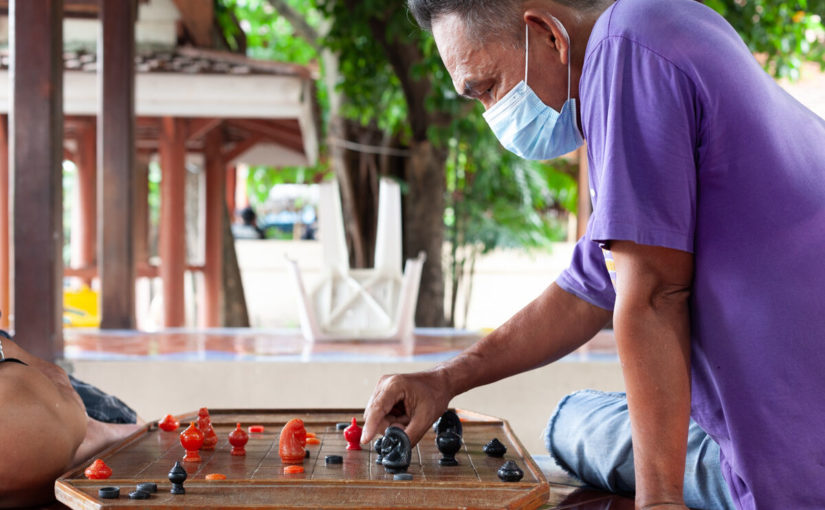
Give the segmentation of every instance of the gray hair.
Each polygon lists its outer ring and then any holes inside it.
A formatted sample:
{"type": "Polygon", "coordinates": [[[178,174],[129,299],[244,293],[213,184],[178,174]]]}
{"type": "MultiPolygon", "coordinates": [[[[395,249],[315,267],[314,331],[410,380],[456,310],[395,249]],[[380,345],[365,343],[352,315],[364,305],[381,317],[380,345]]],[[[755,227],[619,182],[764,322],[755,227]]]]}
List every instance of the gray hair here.
{"type": "MultiPolygon", "coordinates": [[[[418,23],[424,30],[431,31],[433,22],[446,15],[455,14],[464,20],[471,36],[479,41],[487,39],[491,35],[499,36],[509,34],[522,40],[519,34],[523,33],[523,24],[521,8],[524,0],[407,0],[408,8],[418,23]]],[[[558,3],[582,11],[588,11],[613,0],[552,0],[558,3]]]]}

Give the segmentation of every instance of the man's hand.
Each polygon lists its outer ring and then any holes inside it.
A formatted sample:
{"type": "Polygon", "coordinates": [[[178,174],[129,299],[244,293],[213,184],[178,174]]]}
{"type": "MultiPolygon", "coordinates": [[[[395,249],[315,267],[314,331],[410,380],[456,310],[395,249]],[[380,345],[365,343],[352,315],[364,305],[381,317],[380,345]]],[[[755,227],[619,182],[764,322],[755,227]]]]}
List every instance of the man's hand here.
{"type": "Polygon", "coordinates": [[[454,395],[450,392],[448,383],[442,371],[437,369],[432,371],[384,376],[380,380],[365,410],[365,422],[360,442],[367,443],[377,434],[382,433],[387,427],[395,425],[404,429],[413,445],[417,443],[435,421],[443,414],[454,395]]]}

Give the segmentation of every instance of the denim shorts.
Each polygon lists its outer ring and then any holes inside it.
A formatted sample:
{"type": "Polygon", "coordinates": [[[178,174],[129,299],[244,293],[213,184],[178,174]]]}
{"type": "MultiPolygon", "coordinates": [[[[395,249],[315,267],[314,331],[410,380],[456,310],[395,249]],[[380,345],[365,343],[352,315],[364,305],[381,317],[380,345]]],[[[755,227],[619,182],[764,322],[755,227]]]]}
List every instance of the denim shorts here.
{"type": "Polygon", "coordinates": [[[78,393],[86,407],[86,412],[89,417],[102,422],[123,424],[132,423],[136,423],[137,416],[135,411],[133,410],[118,398],[107,394],[94,386],[69,376],[70,381],[74,389],[78,393]]]}
{"type": "MultiPolygon", "coordinates": [[[[545,431],[545,440],[548,451],[561,467],[591,486],[615,493],[631,496],[635,493],[635,476],[630,423],[626,397],[624,393],[608,393],[591,390],[583,390],[564,397],[551,418],[545,431]]],[[[725,510],[735,508],[721,471],[719,446],[691,419],[689,428],[684,483],[684,499],[687,506],[694,509],[725,510]]]]}

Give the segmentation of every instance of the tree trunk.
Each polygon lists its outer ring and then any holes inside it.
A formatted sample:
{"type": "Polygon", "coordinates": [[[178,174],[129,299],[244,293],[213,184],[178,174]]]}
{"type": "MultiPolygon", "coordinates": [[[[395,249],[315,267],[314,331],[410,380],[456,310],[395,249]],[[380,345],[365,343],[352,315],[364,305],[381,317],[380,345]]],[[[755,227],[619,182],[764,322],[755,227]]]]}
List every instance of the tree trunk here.
{"type": "Polygon", "coordinates": [[[416,326],[440,327],[445,325],[444,302],[444,282],[442,262],[442,252],[444,241],[444,228],[443,219],[446,187],[444,171],[447,155],[446,148],[436,148],[427,140],[412,143],[411,156],[407,165],[406,178],[409,190],[404,203],[405,209],[404,233],[405,247],[405,256],[410,257],[417,255],[421,251],[425,251],[427,259],[423,269],[416,313],[416,326]]]}

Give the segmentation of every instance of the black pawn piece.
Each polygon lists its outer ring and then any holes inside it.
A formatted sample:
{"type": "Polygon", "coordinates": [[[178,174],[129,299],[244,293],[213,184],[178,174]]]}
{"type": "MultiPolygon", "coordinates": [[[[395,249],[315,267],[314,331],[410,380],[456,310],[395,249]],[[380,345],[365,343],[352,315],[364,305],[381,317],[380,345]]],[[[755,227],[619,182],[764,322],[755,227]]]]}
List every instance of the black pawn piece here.
{"type": "Polygon", "coordinates": [[[411,444],[409,438],[403,430],[397,427],[391,426],[386,429],[381,446],[382,464],[388,472],[392,474],[405,472],[409,466],[411,461],[411,444]]]}
{"type": "Polygon", "coordinates": [[[443,414],[435,423],[435,431],[437,436],[445,432],[449,431],[453,432],[459,436],[459,439],[463,434],[462,425],[458,416],[453,410],[446,410],[443,414]]]}
{"type": "Polygon", "coordinates": [[[382,464],[383,457],[381,451],[382,439],[384,438],[380,437],[374,441],[373,446],[374,449],[376,453],[376,458],[375,463],[378,464],[382,464]]]}
{"type": "Polygon", "coordinates": [[[503,457],[507,450],[507,448],[496,438],[494,438],[486,444],[483,448],[484,453],[489,456],[499,458],[503,457]]]}
{"type": "Polygon", "coordinates": [[[185,490],[183,486],[184,481],[186,480],[188,475],[178,460],[168,474],[168,478],[172,484],[171,494],[185,494],[185,490]]]}
{"type": "Polygon", "coordinates": [[[502,467],[498,469],[497,474],[499,478],[503,481],[508,482],[516,482],[522,479],[523,475],[523,472],[513,460],[506,462],[502,467]]]}
{"type": "Polygon", "coordinates": [[[140,490],[135,490],[137,491],[130,492],[128,496],[130,500],[131,499],[136,500],[141,500],[148,499],[150,498],[150,494],[151,493],[140,490]]]}
{"type": "Polygon", "coordinates": [[[136,489],[142,491],[150,493],[157,493],[157,484],[152,482],[145,482],[137,484],[136,489]]]}
{"type": "Polygon", "coordinates": [[[305,458],[310,458],[310,452],[307,448],[305,451],[305,458]]]}
{"type": "Polygon", "coordinates": [[[102,499],[119,499],[120,491],[119,487],[103,487],[98,490],[98,496],[102,499]]]}
{"type": "Polygon", "coordinates": [[[328,464],[342,464],[343,462],[343,457],[339,455],[327,455],[325,458],[325,463],[328,464]]]}
{"type": "Polygon", "coordinates": [[[413,480],[413,475],[409,473],[398,473],[393,475],[393,480],[398,481],[409,481],[413,480]]]}
{"type": "Polygon", "coordinates": [[[342,431],[348,427],[349,425],[350,427],[350,423],[347,423],[343,422],[341,423],[337,423],[336,426],[336,430],[341,431],[342,431]]]}
{"type": "Polygon", "coordinates": [[[454,458],[461,446],[461,439],[459,435],[452,431],[449,430],[438,435],[436,439],[436,444],[438,449],[441,453],[443,457],[439,460],[439,464],[443,466],[458,466],[458,461],[454,458]]]}

